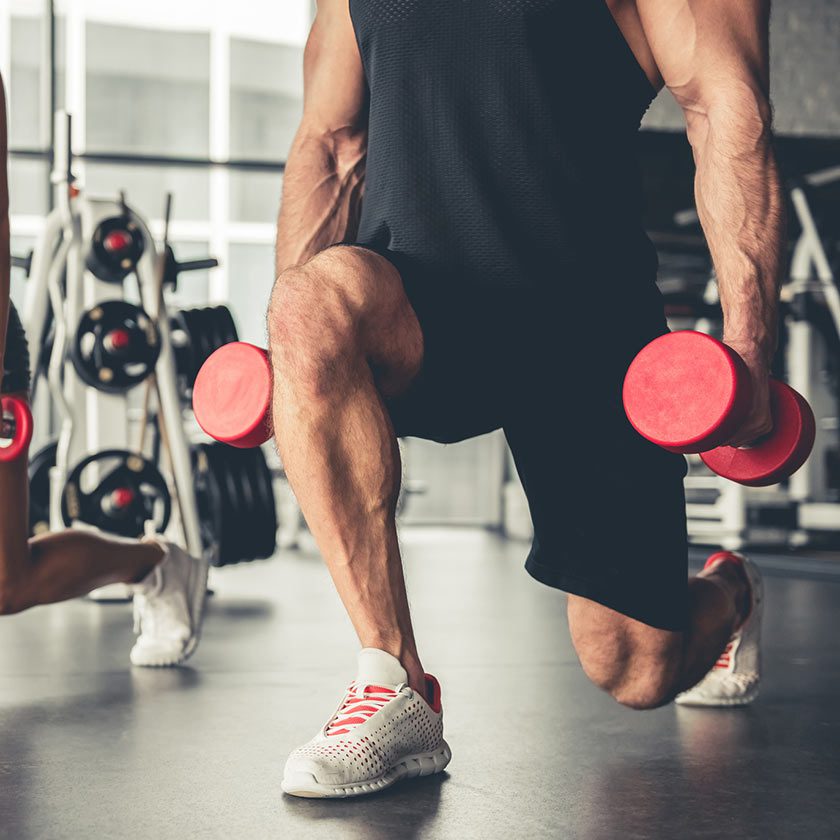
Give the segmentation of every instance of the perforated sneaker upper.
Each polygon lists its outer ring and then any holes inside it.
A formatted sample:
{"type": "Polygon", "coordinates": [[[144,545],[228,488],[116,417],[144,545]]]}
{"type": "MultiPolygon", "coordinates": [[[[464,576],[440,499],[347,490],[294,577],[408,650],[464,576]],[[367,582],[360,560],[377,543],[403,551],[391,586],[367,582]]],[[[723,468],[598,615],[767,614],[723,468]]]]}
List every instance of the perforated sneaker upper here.
{"type": "Polygon", "coordinates": [[[751,608],[749,616],[741,628],[733,635],[713,667],[697,685],[679,695],[676,702],[688,705],[733,705],[739,702],[748,702],[756,696],[761,674],[760,638],[763,607],[763,586],[760,574],[756,566],[745,558],[736,555],[740,560],[750,582],[751,594],[751,608]]]}
{"type": "Polygon", "coordinates": [[[443,735],[442,710],[434,708],[405,684],[387,685],[356,679],[350,686],[334,714],[314,738],[291,754],[286,765],[286,773],[302,772],[311,773],[320,784],[353,784],[380,777],[405,757],[428,753],[440,748],[443,735]]]}

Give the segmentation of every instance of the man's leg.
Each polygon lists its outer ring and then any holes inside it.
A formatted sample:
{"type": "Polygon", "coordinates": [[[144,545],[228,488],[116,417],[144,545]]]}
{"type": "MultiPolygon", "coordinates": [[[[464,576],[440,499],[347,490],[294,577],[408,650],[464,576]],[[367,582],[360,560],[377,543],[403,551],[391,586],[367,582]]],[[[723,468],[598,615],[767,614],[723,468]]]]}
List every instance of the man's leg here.
{"type": "Polygon", "coordinates": [[[154,544],[111,541],[98,535],[77,531],[67,531],[28,540],[28,476],[26,459],[21,458],[11,462],[0,463],[0,496],[5,502],[0,508],[0,614],[16,613],[34,606],[52,603],[80,596],[98,587],[117,582],[132,583],[141,581],[163,557],[162,550],[154,544]]]}
{"type": "Polygon", "coordinates": [[[689,615],[686,632],[678,633],[654,628],[579,596],[569,595],[568,612],[572,639],[584,670],[594,683],[609,693],[622,704],[639,709],[655,708],[669,702],[680,692],[692,687],[711,669],[739,624],[746,618],[750,606],[748,581],[738,563],[722,561],[689,580],[689,615]]]}
{"type": "Polygon", "coordinates": [[[326,249],[304,265],[286,271],[277,279],[268,315],[271,359],[274,373],[274,428],[278,449],[291,484],[363,647],[384,650],[401,661],[413,689],[424,692],[424,674],[413,635],[395,524],[395,509],[400,479],[399,453],[395,433],[382,398],[404,392],[419,371],[423,357],[423,334],[395,267],[378,254],[349,245],[326,249]]]}

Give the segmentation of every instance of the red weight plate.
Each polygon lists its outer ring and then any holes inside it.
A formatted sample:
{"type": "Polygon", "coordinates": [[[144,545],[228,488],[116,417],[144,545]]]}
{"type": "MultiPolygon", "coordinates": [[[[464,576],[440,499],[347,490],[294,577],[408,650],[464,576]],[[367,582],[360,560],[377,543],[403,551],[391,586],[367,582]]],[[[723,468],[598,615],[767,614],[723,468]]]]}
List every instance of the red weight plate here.
{"type": "Polygon", "coordinates": [[[771,408],[775,430],[754,447],[744,449],[723,446],[701,454],[701,458],[710,469],[723,477],[748,486],[769,486],[785,479],[801,467],[807,459],[813,446],[815,437],[815,421],[813,413],[806,400],[787,384],[771,379],[771,408]]]}
{"type": "Polygon", "coordinates": [[[695,331],[686,330],[666,334],[652,341],[639,352],[628,369],[623,386],[623,398],[626,414],[636,431],[647,439],[669,450],[684,453],[704,451],[724,443],[735,432],[749,408],[751,395],[748,370],[738,354],[716,339],[695,331]]]}
{"type": "Polygon", "coordinates": [[[21,398],[14,396],[3,396],[0,400],[3,414],[10,415],[14,426],[14,435],[9,444],[0,448],[0,462],[7,462],[15,460],[24,455],[31,441],[33,432],[33,419],[29,405],[21,398]]]}
{"type": "Polygon", "coordinates": [[[242,448],[258,446],[271,437],[269,414],[271,399],[271,371],[266,351],[248,343],[233,342],[213,352],[200,369],[193,388],[193,408],[196,419],[203,430],[214,439],[242,448]]]}

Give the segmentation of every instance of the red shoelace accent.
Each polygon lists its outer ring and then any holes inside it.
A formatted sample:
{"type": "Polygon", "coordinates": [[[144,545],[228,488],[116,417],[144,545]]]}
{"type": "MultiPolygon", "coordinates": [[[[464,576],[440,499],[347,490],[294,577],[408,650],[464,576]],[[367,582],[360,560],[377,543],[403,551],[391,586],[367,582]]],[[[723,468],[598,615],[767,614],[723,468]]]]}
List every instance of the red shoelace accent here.
{"type": "Polygon", "coordinates": [[[357,686],[354,682],[349,688],[341,707],[326,728],[326,735],[331,736],[349,733],[352,728],[364,722],[383,707],[388,702],[397,695],[393,688],[374,685],[357,686]]]}
{"type": "Polygon", "coordinates": [[[729,642],[713,667],[715,669],[727,669],[730,667],[731,661],[732,642],[729,642]]]}

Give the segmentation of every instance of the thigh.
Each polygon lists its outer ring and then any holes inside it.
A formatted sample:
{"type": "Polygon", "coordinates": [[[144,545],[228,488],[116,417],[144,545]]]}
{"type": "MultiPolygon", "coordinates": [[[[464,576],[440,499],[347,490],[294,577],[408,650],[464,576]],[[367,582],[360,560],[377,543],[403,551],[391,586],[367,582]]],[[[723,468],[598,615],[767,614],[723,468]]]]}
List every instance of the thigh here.
{"type": "MultiPolygon", "coordinates": [[[[353,251],[365,250],[386,261],[399,279],[401,294],[407,302],[422,337],[422,353],[420,367],[410,379],[403,378],[398,388],[379,388],[398,436],[411,436],[449,443],[486,433],[502,426],[506,392],[503,384],[510,368],[506,338],[513,329],[515,295],[498,290],[474,289],[438,268],[434,270],[408,255],[366,245],[353,245],[353,251]]],[[[400,340],[400,327],[393,323],[389,325],[394,342],[400,340]]]]}
{"type": "Polygon", "coordinates": [[[684,457],[667,452],[640,437],[625,418],[621,402],[621,385],[625,370],[637,349],[664,329],[664,322],[652,318],[634,330],[600,337],[597,347],[577,344],[556,355],[552,367],[563,374],[549,381],[533,378],[527,386],[528,408],[509,419],[504,428],[529,502],[535,532],[534,543],[526,564],[528,571],[540,581],[592,601],[652,627],[670,631],[682,630],[687,617],[687,542],[683,480],[687,466],[684,457]]]}

